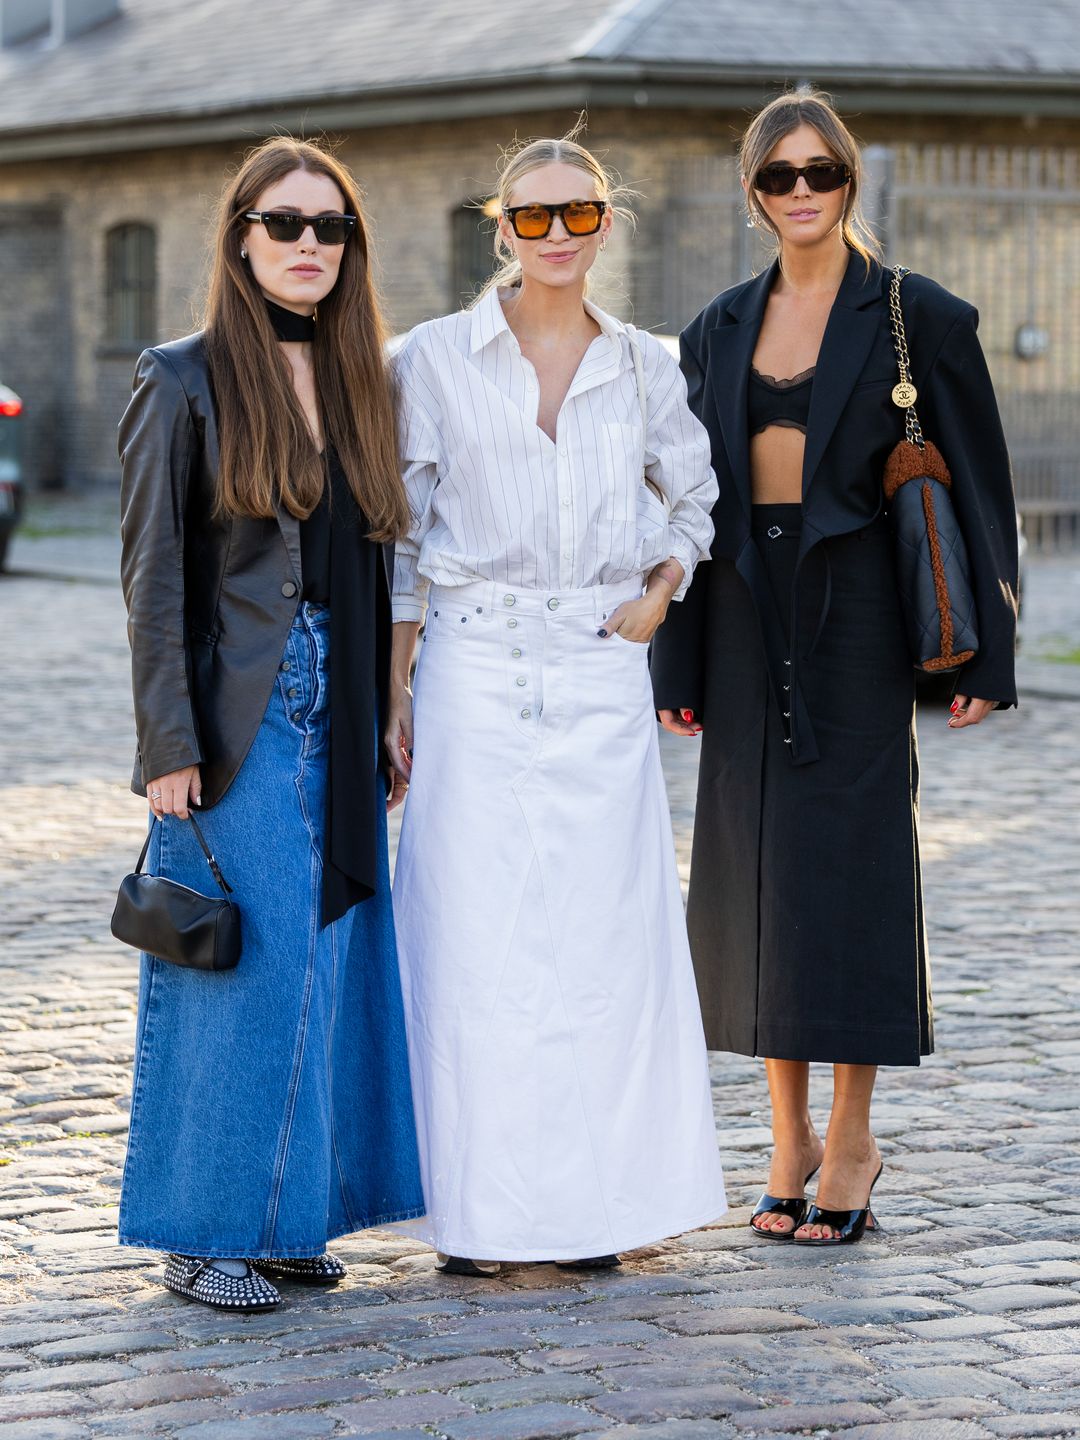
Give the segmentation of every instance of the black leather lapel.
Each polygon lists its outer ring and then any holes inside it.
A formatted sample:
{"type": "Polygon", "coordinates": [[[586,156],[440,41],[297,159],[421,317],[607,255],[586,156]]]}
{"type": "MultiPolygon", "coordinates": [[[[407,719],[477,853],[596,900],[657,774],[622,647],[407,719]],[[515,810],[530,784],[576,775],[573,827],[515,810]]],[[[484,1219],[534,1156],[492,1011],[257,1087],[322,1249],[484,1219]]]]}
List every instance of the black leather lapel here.
{"type": "Polygon", "coordinates": [[[299,522],[279,501],[276,507],[276,517],[297,583],[302,585],[302,572],[299,522]]]}
{"type": "Polygon", "coordinates": [[[808,419],[802,481],[803,500],[805,505],[807,493],[833,432],[869,357],[880,323],[880,310],[874,303],[882,301],[881,268],[875,264],[867,277],[862,257],[853,254],[829,317],[817,360],[808,419]]]}

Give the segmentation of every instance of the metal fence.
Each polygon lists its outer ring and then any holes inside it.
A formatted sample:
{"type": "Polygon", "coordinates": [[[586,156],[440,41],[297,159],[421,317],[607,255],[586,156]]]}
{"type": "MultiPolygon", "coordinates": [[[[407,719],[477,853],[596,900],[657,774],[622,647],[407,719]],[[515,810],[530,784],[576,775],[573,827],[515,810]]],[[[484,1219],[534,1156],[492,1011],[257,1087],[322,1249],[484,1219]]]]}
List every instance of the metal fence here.
{"type": "MultiPolygon", "coordinates": [[[[1019,505],[1031,543],[1045,549],[1080,545],[1080,151],[953,145],[903,145],[866,150],[866,207],[882,238],[887,260],[927,274],[976,305],[980,312],[980,335],[993,376],[1013,460],[1019,505]]],[[[671,328],[685,324],[716,292],[760,267],[766,253],[758,233],[746,228],[735,162],[728,157],[697,157],[680,163],[672,177],[661,237],[664,323],[671,328]]]]}

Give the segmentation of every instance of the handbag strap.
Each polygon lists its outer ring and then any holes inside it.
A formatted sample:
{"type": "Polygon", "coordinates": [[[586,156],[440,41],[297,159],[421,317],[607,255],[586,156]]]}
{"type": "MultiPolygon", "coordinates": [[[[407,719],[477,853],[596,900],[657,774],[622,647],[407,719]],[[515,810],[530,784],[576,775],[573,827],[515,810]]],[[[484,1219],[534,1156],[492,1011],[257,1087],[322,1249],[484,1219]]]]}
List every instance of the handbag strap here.
{"type": "Polygon", "coordinates": [[[920,423],[914,407],[917,391],[911,379],[911,364],[900,297],[900,286],[904,277],[911,273],[908,268],[898,265],[892,271],[889,289],[889,304],[891,328],[900,376],[899,382],[893,389],[892,396],[894,403],[904,410],[906,440],[920,449],[924,448],[925,442],[920,423]]]}
{"type": "MultiPolygon", "coordinates": [[[[188,819],[216,883],[226,895],[233,893],[232,888],[225,879],[215,858],[206,841],[201,829],[193,814],[189,812],[188,819]]],[[[147,834],[135,868],[135,874],[140,874],[146,858],[153,833],[152,827],[147,834]]],[[[162,818],[154,813],[155,820],[160,822],[162,818]]]]}
{"type": "Polygon", "coordinates": [[[647,394],[642,353],[633,327],[628,327],[631,351],[634,365],[643,430],[647,438],[648,424],[647,394]]]}
{"type": "MultiPolygon", "coordinates": [[[[643,429],[644,448],[648,447],[648,412],[647,391],[642,351],[637,339],[637,332],[634,326],[626,325],[634,367],[643,429]]],[[[666,510],[670,508],[666,497],[658,484],[645,475],[644,482],[664,505],[666,510]]]]}

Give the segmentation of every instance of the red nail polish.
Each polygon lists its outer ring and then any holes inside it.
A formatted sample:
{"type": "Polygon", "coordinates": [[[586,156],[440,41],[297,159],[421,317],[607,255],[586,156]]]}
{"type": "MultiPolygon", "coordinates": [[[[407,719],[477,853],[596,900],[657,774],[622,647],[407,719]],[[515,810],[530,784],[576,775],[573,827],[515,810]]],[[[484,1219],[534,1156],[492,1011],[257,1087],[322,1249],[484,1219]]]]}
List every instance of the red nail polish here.
{"type": "Polygon", "coordinates": [[[950,711],[955,713],[958,707],[958,701],[954,700],[950,707],[950,711]]]}
{"type": "Polygon", "coordinates": [[[692,721],[694,712],[690,709],[682,709],[681,715],[684,722],[688,723],[692,721]]]}

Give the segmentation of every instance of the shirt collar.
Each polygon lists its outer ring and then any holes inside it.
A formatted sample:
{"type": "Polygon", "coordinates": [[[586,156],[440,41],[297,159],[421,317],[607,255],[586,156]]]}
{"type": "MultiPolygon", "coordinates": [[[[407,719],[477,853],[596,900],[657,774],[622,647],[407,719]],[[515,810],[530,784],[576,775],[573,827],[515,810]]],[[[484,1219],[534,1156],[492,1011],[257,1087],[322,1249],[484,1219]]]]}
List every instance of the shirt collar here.
{"type": "MultiPolygon", "coordinates": [[[[475,354],[502,333],[511,333],[501,302],[499,288],[493,286],[473,309],[470,334],[470,353],[475,354]]],[[[626,333],[625,325],[586,298],[583,307],[600,328],[602,333],[614,342],[617,349],[620,345],[621,336],[626,333]]]]}

